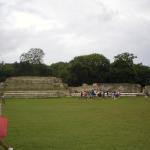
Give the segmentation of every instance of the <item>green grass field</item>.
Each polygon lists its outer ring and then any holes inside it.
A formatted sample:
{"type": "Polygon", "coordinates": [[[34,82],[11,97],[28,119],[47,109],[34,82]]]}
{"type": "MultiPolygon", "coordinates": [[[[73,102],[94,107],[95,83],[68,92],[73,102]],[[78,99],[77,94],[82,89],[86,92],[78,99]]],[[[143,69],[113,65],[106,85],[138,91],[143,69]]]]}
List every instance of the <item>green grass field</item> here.
{"type": "Polygon", "coordinates": [[[5,140],[6,143],[10,143],[15,150],[150,150],[150,99],[146,99],[141,97],[133,98],[122,98],[118,100],[114,101],[110,99],[104,100],[83,100],[76,98],[68,98],[29,100],[7,100],[5,108],[5,114],[9,119],[9,129],[8,136],[5,140]]]}

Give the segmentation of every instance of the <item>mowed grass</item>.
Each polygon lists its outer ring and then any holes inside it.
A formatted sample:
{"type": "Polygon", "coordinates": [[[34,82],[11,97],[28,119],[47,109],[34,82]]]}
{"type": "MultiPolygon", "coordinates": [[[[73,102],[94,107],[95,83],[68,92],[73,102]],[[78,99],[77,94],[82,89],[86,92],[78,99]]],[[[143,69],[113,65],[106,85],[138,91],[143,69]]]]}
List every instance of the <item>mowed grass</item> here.
{"type": "Polygon", "coordinates": [[[5,107],[5,116],[7,116],[9,120],[9,130],[7,138],[6,137],[5,142],[10,144],[16,150],[150,150],[150,98],[146,99],[141,97],[134,98],[130,97],[131,98],[121,98],[117,100],[113,101],[112,99],[102,100],[103,99],[95,100],[82,100],[78,98],[64,98],[42,99],[34,100],[36,99],[28,100],[19,99],[17,100],[13,99],[7,100],[5,107]]]}

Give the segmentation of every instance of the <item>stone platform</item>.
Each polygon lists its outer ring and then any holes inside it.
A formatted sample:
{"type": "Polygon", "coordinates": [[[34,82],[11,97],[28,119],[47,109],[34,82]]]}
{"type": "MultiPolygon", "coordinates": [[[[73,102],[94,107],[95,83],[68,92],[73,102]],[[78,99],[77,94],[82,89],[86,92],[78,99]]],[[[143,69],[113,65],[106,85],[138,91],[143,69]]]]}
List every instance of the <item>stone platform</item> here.
{"type": "Polygon", "coordinates": [[[76,93],[86,90],[84,91],[88,91],[95,88],[99,90],[100,91],[107,91],[111,92],[115,91],[119,91],[123,93],[141,93],[141,86],[138,84],[121,83],[120,83],[96,83],[92,85],[83,84],[82,86],[78,87],[70,87],[71,91],[71,92],[76,93]]]}
{"type": "Polygon", "coordinates": [[[68,86],[62,82],[62,80],[58,78],[54,77],[11,77],[13,78],[8,78],[5,83],[4,94],[6,98],[42,98],[57,97],[68,96],[69,94],[68,86]]]}

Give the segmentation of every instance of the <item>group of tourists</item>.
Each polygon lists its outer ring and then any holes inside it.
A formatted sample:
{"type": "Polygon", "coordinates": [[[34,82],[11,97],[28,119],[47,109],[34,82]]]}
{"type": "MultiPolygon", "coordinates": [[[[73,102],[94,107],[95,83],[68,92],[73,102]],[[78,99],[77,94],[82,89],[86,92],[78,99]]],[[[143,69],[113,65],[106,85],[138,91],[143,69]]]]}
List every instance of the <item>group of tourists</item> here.
{"type": "Polygon", "coordinates": [[[113,92],[107,91],[102,91],[91,89],[93,90],[85,90],[81,91],[81,98],[94,98],[98,97],[101,98],[99,97],[103,98],[110,97],[114,99],[121,97],[120,96],[120,91],[111,91],[113,92]]]}

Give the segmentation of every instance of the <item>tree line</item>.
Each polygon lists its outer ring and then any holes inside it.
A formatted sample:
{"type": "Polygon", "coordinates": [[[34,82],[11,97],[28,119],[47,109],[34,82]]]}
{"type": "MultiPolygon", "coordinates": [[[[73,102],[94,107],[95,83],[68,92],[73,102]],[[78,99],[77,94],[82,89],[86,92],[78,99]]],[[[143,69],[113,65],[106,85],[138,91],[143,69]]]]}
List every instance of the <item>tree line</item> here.
{"type": "Polygon", "coordinates": [[[19,76],[53,76],[57,77],[62,78],[63,82],[64,82],[71,86],[78,86],[83,84],[84,83],[90,84],[95,83],[137,83],[141,85],[141,86],[150,85],[150,67],[142,64],[143,63],[137,64],[135,64],[133,60],[137,58],[134,54],[125,52],[114,57],[114,61],[112,62],[102,54],[94,54],[79,56],[75,57],[75,58],[68,62],[60,62],[54,63],[50,65],[47,65],[43,63],[44,51],[41,49],[35,48],[31,48],[27,53],[23,53],[20,57],[20,62],[15,62],[10,64],[2,62],[0,64],[0,82],[1,82],[5,81],[8,77],[19,76]]]}

